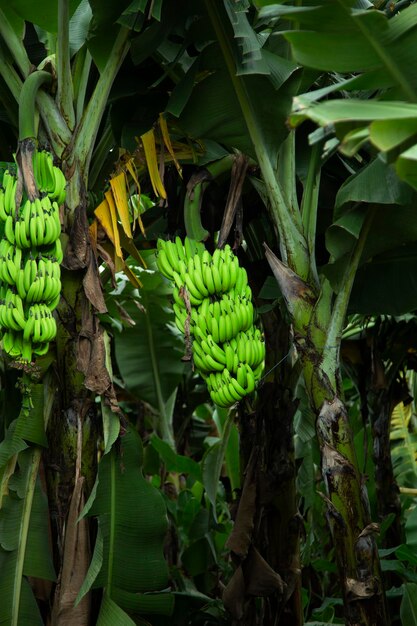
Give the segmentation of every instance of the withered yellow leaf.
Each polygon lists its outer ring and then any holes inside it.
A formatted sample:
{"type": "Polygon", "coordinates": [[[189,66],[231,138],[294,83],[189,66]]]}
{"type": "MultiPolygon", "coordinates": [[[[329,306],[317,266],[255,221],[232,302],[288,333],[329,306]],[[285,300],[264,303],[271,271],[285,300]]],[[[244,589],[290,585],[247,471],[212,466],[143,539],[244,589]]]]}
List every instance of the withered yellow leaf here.
{"type": "Polygon", "coordinates": [[[91,224],[89,227],[89,234],[90,242],[94,252],[94,253],[97,258],[97,240],[98,228],[97,219],[95,219],[91,224]]]}
{"type": "Polygon", "coordinates": [[[137,188],[137,192],[139,196],[140,194],[140,184],[137,175],[135,166],[133,160],[133,158],[130,158],[127,162],[126,160],[125,166],[127,170],[131,176],[134,181],[137,188]]]}
{"type": "Polygon", "coordinates": [[[132,239],[132,233],[130,223],[130,218],[128,200],[126,189],[126,184],[125,173],[122,172],[110,180],[110,184],[118,216],[119,216],[124,231],[129,238],[132,239]]]}
{"type": "Polygon", "coordinates": [[[113,198],[112,193],[109,191],[105,193],[105,198],[95,210],[95,215],[100,222],[107,235],[114,245],[116,254],[118,257],[123,258],[123,255],[120,244],[119,231],[118,232],[116,209],[113,198]]]}
{"type": "Polygon", "coordinates": [[[160,176],[158,165],[156,149],[155,138],[153,130],[151,130],[142,135],[141,134],[141,139],[144,151],[149,174],[151,182],[155,195],[164,199],[167,198],[166,192],[160,176]]]}
{"type": "MultiPolygon", "coordinates": [[[[139,181],[136,173],[136,169],[134,165],[133,159],[131,158],[126,162],[125,166],[127,170],[131,176],[134,181],[137,188],[137,194],[140,199],[141,190],[139,181]]],[[[140,229],[144,237],[146,237],[144,226],[139,211],[137,217],[140,229]]],[[[135,223],[135,212],[133,212],[133,223],[135,223]]]]}
{"type": "Polygon", "coordinates": [[[127,253],[131,256],[146,269],[147,265],[145,261],[136,247],[133,240],[127,238],[123,231],[119,228],[120,243],[123,249],[127,253]]]}
{"type": "Polygon", "coordinates": [[[138,277],[136,275],[126,263],[125,262],[123,270],[126,276],[134,287],[139,288],[143,285],[142,284],[138,277]]]}
{"type": "Polygon", "coordinates": [[[160,113],[159,118],[159,124],[161,131],[164,143],[181,177],[182,175],[182,170],[180,165],[176,158],[174,150],[171,141],[166,120],[166,119],[163,113],[160,113]]]}

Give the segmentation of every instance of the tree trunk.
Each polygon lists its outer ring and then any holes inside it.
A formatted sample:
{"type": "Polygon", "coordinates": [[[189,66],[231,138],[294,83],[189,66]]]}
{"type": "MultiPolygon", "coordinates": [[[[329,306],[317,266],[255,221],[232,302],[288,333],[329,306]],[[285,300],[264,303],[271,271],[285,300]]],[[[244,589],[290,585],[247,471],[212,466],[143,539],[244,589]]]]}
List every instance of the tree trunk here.
{"type": "Polygon", "coordinates": [[[74,221],[62,268],[62,298],[57,311],[59,318],[57,342],[56,379],[58,392],[47,432],[49,445],[45,455],[45,463],[51,519],[55,565],[58,575],[53,611],[54,615],[53,624],[76,623],[80,626],[89,624],[88,600],[81,616],[73,606],[78,592],[87,572],[90,561],[88,521],[76,522],[77,518],[82,509],[82,504],[90,493],[95,482],[100,441],[102,437],[101,423],[98,419],[95,400],[97,394],[106,390],[106,380],[100,389],[99,380],[103,383],[104,351],[102,339],[94,310],[86,296],[85,281],[91,268],[85,207],[75,212],[78,217],[74,221]],[[85,547],[82,554],[76,553],[81,541],[85,547]],[[78,514],[73,513],[78,505],[78,514]],[[79,218],[82,212],[85,218],[79,218]],[[69,520],[70,507],[72,512],[69,520]]]}
{"type": "Polygon", "coordinates": [[[321,450],[322,472],[327,494],[324,498],[327,505],[327,518],[332,534],[344,602],[346,624],[350,626],[382,626],[388,623],[382,579],[374,534],[378,529],[377,525],[371,523],[368,498],[364,481],[358,470],[353,443],[353,438],[345,405],[336,397],[333,401],[325,401],[319,414],[317,422],[317,432],[321,450]]]}
{"type": "MultiPolygon", "coordinates": [[[[243,573],[244,584],[238,588],[240,596],[237,602],[237,587],[231,586],[236,595],[226,593],[225,604],[234,611],[235,623],[244,625],[299,626],[303,621],[301,598],[301,571],[299,555],[299,541],[300,525],[296,500],[293,419],[297,407],[291,396],[291,369],[285,357],[282,364],[274,370],[273,380],[268,380],[259,390],[259,403],[255,413],[241,414],[241,439],[242,465],[245,469],[245,481],[233,532],[228,544],[236,556],[237,571],[243,573]],[[241,534],[246,532],[246,539],[242,540],[241,534]]],[[[288,352],[288,327],[272,313],[263,317],[269,359],[266,366],[266,372],[277,364],[288,352]]]]}

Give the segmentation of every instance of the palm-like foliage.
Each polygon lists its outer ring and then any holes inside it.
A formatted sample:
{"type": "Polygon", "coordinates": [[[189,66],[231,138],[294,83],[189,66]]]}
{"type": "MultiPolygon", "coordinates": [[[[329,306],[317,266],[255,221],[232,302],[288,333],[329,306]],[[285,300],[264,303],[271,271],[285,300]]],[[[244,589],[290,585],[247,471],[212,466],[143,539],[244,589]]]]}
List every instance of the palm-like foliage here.
{"type": "Polygon", "coordinates": [[[394,409],[391,416],[391,428],[390,437],[392,444],[392,452],[393,464],[397,482],[402,487],[416,488],[417,482],[417,435],[412,429],[412,424],[413,406],[411,402],[407,405],[400,403],[394,409]]]}
{"type": "MultiPolygon", "coordinates": [[[[47,435],[62,434],[58,448],[71,477],[56,487],[48,462],[49,496],[65,518],[71,492],[73,501],[65,551],[55,549],[56,575],[47,559],[40,563],[39,554],[46,547],[47,529],[42,520],[38,469],[45,444],[44,411],[39,406],[10,425],[0,449],[1,493],[0,519],[2,619],[25,624],[36,605],[26,577],[65,580],[68,563],[76,563],[67,619],[89,621],[88,609],[73,613],[74,581],[86,577],[79,597],[87,608],[92,589],[102,588],[98,624],[134,624],[151,615],[160,624],[178,618],[185,601],[196,606],[195,621],[220,623],[224,611],[207,599],[232,577],[223,550],[231,526],[224,496],[239,486],[238,431],[232,419],[203,405],[207,398],[188,364],[181,362],[183,350],[172,322],[168,291],[163,278],[123,257],[141,258],[131,238],[132,216],[120,181],[126,176],[128,194],[154,190],[156,205],[142,201],[142,227],[134,231],[136,247],[149,249],[158,235],[184,234],[184,184],[176,171],[205,177],[202,216],[210,247],[222,220],[234,151],[246,153],[250,171],[236,202],[246,248],[243,253],[267,331],[270,367],[282,362],[279,378],[271,374],[259,395],[272,399],[279,419],[269,406],[254,412],[242,406],[239,412],[242,461],[248,465],[234,533],[244,537],[242,551],[236,550],[234,584],[256,554],[265,586],[252,586],[251,578],[228,590],[229,605],[252,619],[257,612],[302,622],[298,565],[292,422],[295,405],[289,396],[297,390],[302,404],[296,423],[296,456],[301,466],[298,482],[309,534],[302,553],[313,585],[322,570],[321,596],[336,592],[323,518],[324,503],[333,533],[348,623],[385,623],[382,593],[369,595],[369,580],[381,581],[374,544],[366,533],[369,520],[355,451],[367,432],[347,383],[354,440],[342,401],[343,392],[338,353],[346,311],[403,313],[415,307],[415,290],[409,289],[410,274],[397,269],[411,266],[415,242],[414,197],[386,160],[395,161],[398,174],[415,185],[413,144],[416,134],[415,5],[391,17],[366,2],[287,3],[211,1],[175,6],[168,2],[57,2],[45,2],[42,15],[26,0],[2,8],[1,130],[9,139],[17,123],[12,111],[30,67],[56,51],[57,91],[40,91],[38,101],[41,117],[39,140],[49,143],[63,163],[69,180],[66,225],[69,248],[57,357],[59,380],[68,380],[47,435]],[[75,559],[75,520],[82,505],[83,471],[92,487],[97,434],[100,461],[97,478],[79,528],[85,532],[91,517],[97,528],[90,568],[75,559]],[[290,371],[287,342],[279,343],[282,322],[275,301],[288,306],[306,385],[296,387],[301,365],[290,371]],[[166,521],[162,497],[144,478],[145,471],[165,493],[173,538],[169,547],[177,595],[174,601],[162,552],[166,521]],[[293,127],[308,118],[326,127],[312,136],[315,147],[308,146],[303,125],[295,133],[285,124],[295,95],[293,127]],[[156,431],[144,451],[136,432],[122,419],[121,434],[117,398],[135,425],[138,405],[144,418],[138,421],[141,434],[156,431]],[[266,238],[278,257],[268,254],[280,287],[263,286],[267,270],[262,245],[266,238]],[[373,568],[359,567],[354,547],[359,537],[366,540],[373,568]],[[398,282],[396,297],[387,297],[386,287],[374,279],[382,269],[398,282]],[[81,426],[100,430],[82,441],[81,426]],[[289,597],[270,592],[286,582],[289,597]],[[247,599],[255,592],[269,596],[257,603],[247,599]],[[98,310],[107,333],[101,331],[92,310],[98,310]],[[86,212],[86,190],[97,194],[86,212]],[[23,37],[24,19],[35,24],[23,37]],[[316,495],[317,485],[328,490],[321,500],[316,495]],[[121,280],[116,271],[123,269],[131,284],[121,280]],[[314,414],[319,414],[317,440],[314,433],[314,414]],[[374,147],[383,152],[386,159],[374,158],[374,147]],[[89,376],[86,358],[98,371],[89,376]],[[108,291],[102,299],[99,275],[108,291]],[[76,367],[81,364],[88,392],[76,367]],[[110,149],[122,146],[122,159],[110,149]],[[108,277],[116,272],[116,290],[108,277]]],[[[399,480],[414,481],[414,437],[407,428],[405,408],[397,408],[393,416],[393,457],[399,480]]],[[[315,598],[305,611],[323,621],[335,619],[337,599],[318,610],[315,598]]],[[[410,586],[402,608],[403,620],[413,611],[410,586]]],[[[63,542],[64,532],[57,523],[54,538],[63,542]]],[[[62,591],[54,614],[64,608],[62,591]]]]}

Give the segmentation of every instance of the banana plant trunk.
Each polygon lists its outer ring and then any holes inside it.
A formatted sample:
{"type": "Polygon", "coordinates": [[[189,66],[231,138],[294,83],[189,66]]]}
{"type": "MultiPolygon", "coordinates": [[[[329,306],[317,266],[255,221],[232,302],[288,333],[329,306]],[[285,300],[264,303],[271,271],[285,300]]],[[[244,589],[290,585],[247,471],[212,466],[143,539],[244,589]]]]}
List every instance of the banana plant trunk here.
{"type": "Polygon", "coordinates": [[[267,356],[266,369],[275,372],[259,389],[259,400],[255,412],[247,403],[240,416],[240,433],[241,465],[244,469],[243,488],[238,507],[233,531],[227,543],[237,567],[233,576],[224,593],[223,600],[234,619],[233,624],[250,624],[254,626],[264,624],[301,626],[303,619],[301,596],[301,572],[299,550],[300,524],[298,514],[295,479],[296,475],[293,438],[293,421],[296,408],[292,392],[292,369],[282,355],[288,354],[289,333],[287,324],[272,311],[263,316],[267,356]]]}
{"type": "Polygon", "coordinates": [[[283,581],[283,592],[267,596],[263,604],[263,621],[259,622],[276,626],[284,626],[288,624],[299,626],[303,623],[303,613],[301,593],[300,536],[301,526],[297,503],[296,472],[294,449],[294,417],[297,407],[294,395],[293,368],[289,358],[284,356],[289,354],[289,329],[287,324],[276,315],[270,313],[263,316],[263,323],[269,359],[266,366],[267,371],[275,366],[273,378],[265,382],[260,392],[260,399],[256,414],[257,432],[255,445],[259,447],[261,454],[258,478],[259,502],[254,537],[255,544],[271,568],[280,575],[283,581]]]}
{"type": "Polygon", "coordinates": [[[385,598],[377,548],[374,536],[379,527],[371,521],[369,503],[364,479],[359,470],[348,413],[343,401],[339,358],[341,334],[350,290],[367,232],[365,227],[349,266],[345,285],[334,301],[329,284],[324,282],[317,296],[315,287],[306,282],[281,261],[266,247],[266,255],[283,294],[284,299],[293,320],[294,344],[299,357],[311,406],[317,416],[316,431],[321,453],[321,469],[326,492],[322,496],[326,509],[326,515],[332,535],[344,604],[346,625],[351,626],[384,626],[388,624],[385,598]]]}
{"type": "MultiPolygon", "coordinates": [[[[97,470],[98,444],[102,439],[101,421],[97,415],[95,395],[103,390],[96,382],[103,370],[105,357],[94,309],[86,295],[86,279],[92,271],[91,255],[87,229],[88,225],[85,205],[79,205],[74,212],[68,214],[66,227],[68,238],[62,269],[62,296],[58,311],[59,321],[55,370],[56,383],[59,390],[48,426],[48,447],[45,453],[46,478],[51,515],[52,544],[54,548],[54,561],[58,576],[53,603],[52,624],[77,622],[81,626],[90,624],[90,598],[86,596],[76,608],[75,600],[88,569],[91,558],[89,525],[87,520],[77,521],[83,505],[94,485],[97,470]]],[[[99,283],[94,284],[98,293],[99,283]]]]}

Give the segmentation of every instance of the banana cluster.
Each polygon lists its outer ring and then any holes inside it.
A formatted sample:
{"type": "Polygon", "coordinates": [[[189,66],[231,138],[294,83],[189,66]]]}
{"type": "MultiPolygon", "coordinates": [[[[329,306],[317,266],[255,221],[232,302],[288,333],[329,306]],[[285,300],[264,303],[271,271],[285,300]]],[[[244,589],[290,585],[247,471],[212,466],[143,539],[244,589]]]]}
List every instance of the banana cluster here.
{"type": "Polygon", "coordinates": [[[228,407],[253,392],[264,368],[265,346],[263,334],[254,324],[254,313],[251,290],[248,284],[246,270],[240,266],[229,245],[222,250],[218,249],[211,255],[202,244],[185,237],[184,244],[178,236],[174,242],[158,240],[157,265],[162,274],[174,282],[173,296],[176,325],[183,334],[188,317],[189,327],[193,340],[192,344],[194,364],[206,381],[212,399],[219,406],[228,407]],[[192,311],[189,317],[182,293],[186,290],[192,311]]]}
{"type": "Polygon", "coordinates": [[[36,185],[41,193],[40,197],[32,201],[25,197],[19,206],[16,206],[16,196],[17,178],[11,171],[5,170],[0,191],[0,232],[4,232],[0,244],[0,328],[2,332],[2,344],[4,351],[14,358],[30,362],[33,354],[40,356],[47,353],[50,341],[56,336],[57,327],[52,312],[59,303],[61,288],[61,265],[63,254],[60,239],[61,229],[59,213],[59,204],[65,200],[65,178],[60,169],[52,165],[52,156],[44,151],[35,153],[33,164],[36,185]]]}
{"type": "Polygon", "coordinates": [[[42,193],[46,193],[51,200],[55,200],[60,205],[65,201],[66,193],[66,180],[64,175],[60,168],[54,166],[52,154],[45,150],[44,150],[42,151],[37,151],[34,156],[33,165],[34,176],[38,189],[42,193]]]}

